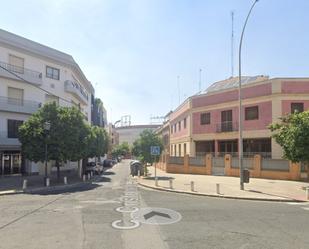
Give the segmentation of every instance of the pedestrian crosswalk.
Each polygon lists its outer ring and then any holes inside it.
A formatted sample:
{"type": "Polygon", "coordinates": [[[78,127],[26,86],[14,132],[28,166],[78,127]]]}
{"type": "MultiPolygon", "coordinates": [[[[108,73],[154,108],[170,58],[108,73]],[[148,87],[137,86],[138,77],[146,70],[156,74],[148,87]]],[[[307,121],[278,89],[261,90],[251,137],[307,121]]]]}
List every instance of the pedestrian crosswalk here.
{"type": "Polygon", "coordinates": [[[288,205],[296,206],[299,207],[304,210],[309,211],[309,202],[287,202],[288,205]]]}

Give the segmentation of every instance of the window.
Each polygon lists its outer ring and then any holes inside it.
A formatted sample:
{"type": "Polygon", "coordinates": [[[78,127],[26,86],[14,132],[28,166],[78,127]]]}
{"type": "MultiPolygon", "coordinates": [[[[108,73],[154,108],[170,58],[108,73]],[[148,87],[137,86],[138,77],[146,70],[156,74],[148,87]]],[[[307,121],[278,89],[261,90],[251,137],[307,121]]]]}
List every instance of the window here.
{"type": "Polygon", "coordinates": [[[202,113],[200,116],[200,123],[201,125],[210,124],[210,113],[202,113]]]}
{"type": "Polygon", "coordinates": [[[184,143],[184,157],[187,153],[186,148],[186,143],[184,143]]]}
{"type": "Polygon", "coordinates": [[[181,156],[181,144],[178,145],[179,149],[179,156],[181,156]]]}
{"type": "Polygon", "coordinates": [[[176,128],[177,128],[175,123],[174,126],[174,132],[176,132],[176,128]]]}
{"type": "Polygon", "coordinates": [[[251,107],[246,107],[245,110],[245,120],[255,120],[259,118],[258,107],[259,106],[255,106],[251,107]]]}
{"type": "Polygon", "coordinates": [[[173,133],[173,126],[171,126],[171,133],[173,133]]]}
{"type": "Polygon", "coordinates": [[[23,124],[23,121],[19,120],[10,120],[9,118],[8,123],[8,138],[18,138],[18,130],[19,126],[23,124]]]}
{"type": "Polygon", "coordinates": [[[291,111],[292,115],[295,111],[298,112],[303,112],[304,110],[304,104],[302,103],[291,103],[291,111]]]}
{"type": "Polygon", "coordinates": [[[9,65],[9,70],[14,72],[23,74],[24,72],[24,60],[23,58],[12,55],[9,55],[9,61],[10,67],[9,65]]]}
{"type": "Polygon", "coordinates": [[[24,91],[23,89],[14,88],[10,87],[8,87],[8,103],[14,105],[23,105],[23,101],[24,91]]]}
{"type": "Polygon", "coordinates": [[[178,128],[180,132],[181,129],[181,121],[178,122],[178,128]]]}
{"type": "Polygon", "coordinates": [[[185,117],[184,119],[184,129],[186,129],[186,121],[187,121],[185,117]]]}
{"type": "Polygon", "coordinates": [[[59,102],[59,97],[52,95],[46,94],[45,97],[45,103],[51,103],[55,102],[58,106],[59,102]]]}
{"type": "Polygon", "coordinates": [[[174,146],[174,154],[176,157],[176,143],[174,146]]]}
{"type": "Polygon", "coordinates": [[[60,78],[60,73],[59,69],[48,66],[46,66],[46,77],[49,78],[57,80],[61,79],[60,78]]]}

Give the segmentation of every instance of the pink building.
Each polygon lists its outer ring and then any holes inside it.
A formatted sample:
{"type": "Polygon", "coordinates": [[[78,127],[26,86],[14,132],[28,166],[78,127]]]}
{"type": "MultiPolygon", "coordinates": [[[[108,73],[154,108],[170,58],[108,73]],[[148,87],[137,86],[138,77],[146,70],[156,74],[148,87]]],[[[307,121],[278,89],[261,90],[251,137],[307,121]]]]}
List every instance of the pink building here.
{"type": "MultiPolygon", "coordinates": [[[[233,77],[213,84],[204,92],[189,98],[180,105],[170,116],[170,155],[175,156],[182,156],[185,154],[192,156],[204,155],[210,153],[217,156],[228,154],[237,155],[238,151],[238,77],[233,77]]],[[[309,78],[270,78],[266,76],[261,76],[247,77],[242,77],[243,115],[243,139],[244,156],[250,156],[256,154],[260,154],[264,157],[268,157],[276,159],[282,158],[282,149],[271,137],[271,133],[267,126],[273,122],[278,121],[280,117],[296,110],[301,111],[309,109],[309,78]]]]}

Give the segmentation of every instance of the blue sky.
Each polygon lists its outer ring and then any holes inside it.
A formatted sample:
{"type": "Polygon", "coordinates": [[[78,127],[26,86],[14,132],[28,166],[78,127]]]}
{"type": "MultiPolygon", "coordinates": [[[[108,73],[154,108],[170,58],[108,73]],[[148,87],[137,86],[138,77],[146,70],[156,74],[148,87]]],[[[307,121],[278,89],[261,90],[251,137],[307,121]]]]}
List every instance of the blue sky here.
{"type": "MultiPolygon", "coordinates": [[[[150,115],[163,115],[178,106],[179,100],[177,78],[179,74],[180,95],[181,101],[198,91],[199,68],[202,68],[202,88],[204,89],[212,83],[231,76],[231,11],[234,10],[235,47],[234,74],[236,74],[238,61],[237,57],[239,37],[244,20],[252,2],[248,0],[120,0],[29,0],[25,1],[12,0],[1,3],[2,12],[0,16],[1,28],[68,53],[72,55],[96,89],[96,95],[102,99],[107,110],[109,121],[115,121],[124,115],[131,115],[132,124],[150,123],[150,115]]],[[[248,23],[243,45],[243,75],[268,75],[272,77],[309,77],[309,14],[309,0],[259,0],[248,23]]]]}

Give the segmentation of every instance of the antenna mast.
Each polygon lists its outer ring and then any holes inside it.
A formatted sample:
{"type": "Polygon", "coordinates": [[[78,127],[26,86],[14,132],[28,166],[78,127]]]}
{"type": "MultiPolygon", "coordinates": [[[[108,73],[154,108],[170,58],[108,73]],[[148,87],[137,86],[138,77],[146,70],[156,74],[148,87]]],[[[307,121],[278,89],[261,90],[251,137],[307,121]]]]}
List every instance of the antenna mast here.
{"type": "Polygon", "coordinates": [[[234,77],[234,11],[232,11],[231,14],[232,27],[231,38],[231,76],[234,77]]]}

